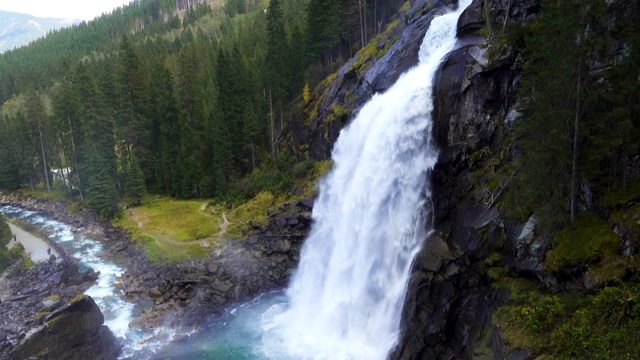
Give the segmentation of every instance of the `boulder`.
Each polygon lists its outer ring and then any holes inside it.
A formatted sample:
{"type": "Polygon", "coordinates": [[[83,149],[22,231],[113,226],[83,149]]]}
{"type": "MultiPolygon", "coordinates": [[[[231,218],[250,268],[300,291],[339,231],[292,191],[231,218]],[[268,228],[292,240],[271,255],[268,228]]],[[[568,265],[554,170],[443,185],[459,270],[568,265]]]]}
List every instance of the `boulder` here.
{"type": "Polygon", "coordinates": [[[50,314],[45,320],[45,324],[37,331],[29,335],[19,343],[15,345],[15,350],[11,353],[10,358],[21,359],[35,358],[54,359],[116,359],[120,351],[120,345],[111,331],[104,324],[104,317],[92,298],[86,295],[82,295],[68,304],[50,314]]]}

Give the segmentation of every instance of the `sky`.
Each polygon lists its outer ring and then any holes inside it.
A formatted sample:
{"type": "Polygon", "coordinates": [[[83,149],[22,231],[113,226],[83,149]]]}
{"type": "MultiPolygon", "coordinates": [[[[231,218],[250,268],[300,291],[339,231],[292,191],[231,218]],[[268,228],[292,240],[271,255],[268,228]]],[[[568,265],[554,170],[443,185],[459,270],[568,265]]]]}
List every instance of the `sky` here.
{"type": "Polygon", "coordinates": [[[0,10],[30,14],[38,17],[67,18],[90,20],[100,15],[105,12],[110,12],[115,8],[129,3],[131,0],[0,0],[0,10]]]}

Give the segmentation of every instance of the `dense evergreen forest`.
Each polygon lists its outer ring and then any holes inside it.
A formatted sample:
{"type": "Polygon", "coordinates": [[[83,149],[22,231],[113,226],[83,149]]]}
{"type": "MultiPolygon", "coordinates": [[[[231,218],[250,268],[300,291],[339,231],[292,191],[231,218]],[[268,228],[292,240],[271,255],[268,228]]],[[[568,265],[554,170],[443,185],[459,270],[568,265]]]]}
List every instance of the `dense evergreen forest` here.
{"type": "Polygon", "coordinates": [[[592,207],[594,198],[629,193],[630,179],[639,176],[635,167],[640,153],[640,30],[638,1],[607,2],[599,0],[577,1],[544,1],[541,14],[534,24],[514,28],[507,36],[510,42],[520,50],[525,60],[523,77],[518,89],[518,96],[522,104],[523,120],[516,128],[516,144],[520,152],[518,173],[511,193],[515,195],[512,201],[522,217],[536,212],[544,228],[559,229],[575,221],[582,209],[592,207]],[[599,194],[588,194],[595,190],[599,194]]]}
{"type": "MultiPolygon", "coordinates": [[[[80,200],[85,200],[106,218],[118,212],[118,203],[137,203],[148,192],[183,198],[218,198],[225,201],[247,198],[266,188],[285,192],[295,162],[303,160],[304,154],[291,154],[288,150],[290,120],[303,115],[312,89],[383,30],[401,8],[412,5],[399,0],[229,0],[213,7],[201,1],[140,0],[86,23],[50,33],[45,39],[0,55],[0,100],[3,104],[0,131],[0,188],[41,187],[50,192],[55,187],[80,200]]],[[[640,34],[637,2],[574,1],[543,1],[541,14],[533,24],[488,24],[488,38],[518,48],[524,59],[524,75],[518,90],[524,116],[516,131],[518,157],[509,206],[525,218],[535,212],[555,230],[577,219],[580,188],[591,182],[604,192],[628,190],[640,144],[639,104],[640,34]]]]}
{"type": "Polygon", "coordinates": [[[291,117],[304,103],[303,90],[312,88],[383,29],[404,2],[397,0],[344,1],[300,0],[229,0],[213,8],[204,1],[140,0],[92,21],[50,33],[45,39],[0,55],[0,101],[3,105],[0,135],[0,188],[11,189],[42,186],[47,192],[58,186],[69,195],[87,202],[107,219],[117,213],[121,200],[136,204],[147,191],[182,198],[217,198],[229,200],[251,196],[264,187],[283,187],[295,160],[287,151],[287,125],[291,117]]]}

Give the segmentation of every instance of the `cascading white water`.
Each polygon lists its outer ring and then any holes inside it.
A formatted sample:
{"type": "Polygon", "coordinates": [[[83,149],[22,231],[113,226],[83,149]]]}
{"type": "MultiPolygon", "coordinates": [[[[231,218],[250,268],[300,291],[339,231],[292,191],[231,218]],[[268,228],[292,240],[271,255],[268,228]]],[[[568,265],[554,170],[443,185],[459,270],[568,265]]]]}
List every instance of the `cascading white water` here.
{"type": "Polygon", "coordinates": [[[289,306],[275,306],[263,315],[264,334],[260,351],[267,357],[274,359],[384,359],[397,342],[401,312],[411,264],[426,235],[427,214],[423,210],[430,196],[428,173],[435,164],[438,154],[431,142],[432,80],[441,60],[455,47],[457,19],[471,1],[463,0],[456,11],[436,18],[432,22],[421,46],[419,65],[405,73],[386,93],[374,96],[361,110],[349,126],[342,131],[332,153],[334,168],[322,182],[313,213],[314,223],[311,233],[302,250],[300,263],[287,292],[289,306]]]}

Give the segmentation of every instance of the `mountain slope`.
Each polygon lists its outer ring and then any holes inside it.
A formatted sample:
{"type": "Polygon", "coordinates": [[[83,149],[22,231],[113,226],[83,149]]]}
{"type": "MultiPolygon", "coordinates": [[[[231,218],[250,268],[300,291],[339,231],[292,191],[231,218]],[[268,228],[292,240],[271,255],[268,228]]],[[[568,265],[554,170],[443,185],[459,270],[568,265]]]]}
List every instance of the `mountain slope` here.
{"type": "Polygon", "coordinates": [[[69,19],[41,18],[25,14],[4,11],[0,11],[0,52],[1,52],[25,45],[34,40],[44,36],[51,30],[57,29],[77,23],[81,21],[77,19],[69,19]]]}

